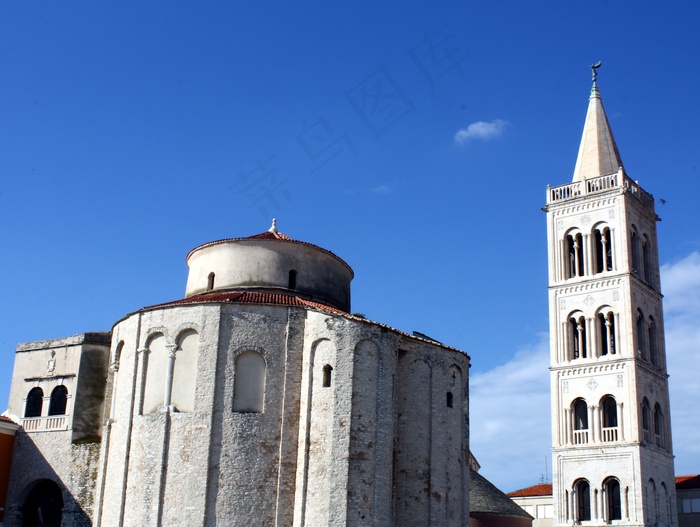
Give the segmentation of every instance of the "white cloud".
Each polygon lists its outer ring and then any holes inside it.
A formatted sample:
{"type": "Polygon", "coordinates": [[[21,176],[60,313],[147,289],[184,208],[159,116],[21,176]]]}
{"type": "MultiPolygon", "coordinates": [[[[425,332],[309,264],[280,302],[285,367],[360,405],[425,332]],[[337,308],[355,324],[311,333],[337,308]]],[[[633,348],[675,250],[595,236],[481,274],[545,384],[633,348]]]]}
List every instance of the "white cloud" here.
{"type": "Polygon", "coordinates": [[[697,402],[700,398],[700,376],[698,372],[698,356],[700,352],[700,253],[695,252],[676,262],[663,265],[661,269],[662,287],[664,294],[664,319],[671,405],[672,435],[676,469],[676,474],[700,473],[700,426],[698,418],[697,402]]]}
{"type": "Polygon", "coordinates": [[[392,193],[392,189],[389,185],[383,184],[378,186],[374,187],[369,190],[370,193],[387,195],[392,193]]]}
{"type": "Polygon", "coordinates": [[[473,373],[470,380],[470,448],[482,467],[481,472],[503,491],[507,492],[539,482],[540,475],[545,472],[545,456],[549,474],[551,471],[551,445],[549,363],[549,342],[547,334],[541,334],[538,341],[531,345],[519,349],[510,361],[491,370],[473,373]]]}
{"type": "Polygon", "coordinates": [[[509,124],[506,120],[497,119],[490,122],[478,121],[470,124],[465,128],[458,130],[454,137],[454,142],[458,145],[465,145],[474,140],[487,140],[495,138],[501,135],[509,124]]]}
{"type": "MultiPolygon", "coordinates": [[[[481,472],[502,490],[506,492],[537,483],[545,470],[545,457],[551,479],[551,442],[549,364],[549,343],[547,334],[541,334],[533,344],[520,348],[507,363],[487,371],[472,373],[470,381],[470,413],[471,449],[482,467],[481,472]]],[[[671,408],[672,429],[676,474],[700,473],[700,427],[696,403],[700,400],[700,376],[698,372],[698,357],[700,353],[700,253],[695,252],[678,261],[663,265],[661,269],[664,297],[664,319],[671,408]]],[[[478,357],[473,357],[474,364],[478,366],[478,357]]]]}

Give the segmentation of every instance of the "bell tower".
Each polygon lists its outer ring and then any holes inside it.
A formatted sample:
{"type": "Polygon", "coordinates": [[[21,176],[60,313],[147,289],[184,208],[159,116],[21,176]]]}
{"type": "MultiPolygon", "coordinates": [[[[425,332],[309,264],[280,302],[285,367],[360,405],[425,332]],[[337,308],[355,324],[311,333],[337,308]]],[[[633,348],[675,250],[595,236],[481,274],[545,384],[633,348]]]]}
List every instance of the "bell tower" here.
{"type": "Polygon", "coordinates": [[[660,285],[654,198],[626,175],[602,102],[596,79],[598,64],[592,66],[593,82],[585,124],[572,182],[547,189],[546,206],[548,241],[554,525],[677,525],[677,518],[661,289],[660,285]]]}

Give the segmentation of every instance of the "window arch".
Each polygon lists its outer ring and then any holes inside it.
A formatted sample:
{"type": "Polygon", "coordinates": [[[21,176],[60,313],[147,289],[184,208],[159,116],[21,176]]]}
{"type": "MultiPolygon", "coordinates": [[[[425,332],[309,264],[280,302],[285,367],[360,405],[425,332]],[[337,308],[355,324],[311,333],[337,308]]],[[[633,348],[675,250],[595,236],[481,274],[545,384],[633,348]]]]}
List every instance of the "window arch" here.
{"type": "Polygon", "coordinates": [[[618,440],[618,420],[617,403],[614,397],[610,395],[603,397],[601,406],[602,408],[602,440],[605,442],[612,442],[618,440]]]}
{"type": "Polygon", "coordinates": [[[566,278],[571,278],[584,275],[584,257],[583,238],[580,232],[573,231],[565,236],[565,246],[566,278]]]}
{"type": "Polygon", "coordinates": [[[607,308],[600,311],[596,317],[598,340],[600,356],[616,354],[616,338],[615,315],[609,308],[607,308]]]}
{"type": "Polygon", "coordinates": [[[621,501],[620,484],[619,482],[615,477],[606,479],[603,486],[605,493],[607,516],[606,520],[609,522],[612,520],[622,520],[622,510],[621,501]]]}
{"type": "Polygon", "coordinates": [[[588,357],[587,341],[586,322],[584,315],[580,312],[576,312],[569,316],[568,327],[568,334],[570,354],[570,360],[588,357]]]}
{"type": "Polygon", "coordinates": [[[648,359],[646,341],[645,343],[647,331],[646,329],[645,318],[641,310],[637,308],[636,317],[636,329],[637,347],[637,351],[638,355],[644,359],[648,359]]]}
{"type": "Polygon", "coordinates": [[[595,228],[593,233],[594,237],[594,259],[595,269],[594,271],[596,274],[613,270],[612,261],[612,252],[611,233],[610,228],[604,225],[600,225],[595,228]]]}
{"type": "Polygon", "coordinates": [[[66,411],[68,393],[67,388],[63,385],[58,385],[51,392],[48,415],[50,416],[65,415],[66,411]]]}
{"type": "Polygon", "coordinates": [[[657,327],[653,317],[649,316],[647,324],[647,341],[649,353],[649,359],[654,366],[660,366],[659,356],[658,349],[658,336],[657,327]]]}
{"type": "Polygon", "coordinates": [[[332,378],[333,367],[331,365],[327,364],[323,366],[323,373],[322,386],[325,387],[329,387],[331,386],[332,378]]]}
{"type": "Polygon", "coordinates": [[[589,426],[588,419],[588,409],[586,401],[581,398],[574,400],[572,407],[572,413],[574,421],[574,444],[588,444],[588,430],[589,426]]]}
{"type": "Polygon", "coordinates": [[[646,397],[644,397],[642,403],[642,417],[643,439],[645,442],[650,443],[651,441],[651,415],[649,403],[646,397]]]}
{"type": "Polygon", "coordinates": [[[214,289],[215,279],[215,274],[214,272],[210,272],[208,276],[207,283],[207,291],[210,291],[214,289]]]}
{"type": "Polygon", "coordinates": [[[24,418],[40,417],[42,415],[43,399],[44,394],[42,389],[38,387],[33,387],[29,392],[27,396],[25,408],[24,418]]]}
{"type": "Polygon", "coordinates": [[[660,406],[657,402],[654,407],[653,416],[654,437],[656,446],[664,448],[664,423],[663,414],[660,406]]]}
{"type": "Polygon", "coordinates": [[[233,412],[243,412],[262,413],[264,409],[264,397],[266,377],[266,362],[262,355],[256,351],[252,350],[241,352],[235,359],[234,390],[233,412]]]}
{"type": "Polygon", "coordinates": [[[574,490],[577,503],[576,511],[577,517],[577,521],[591,521],[590,484],[585,480],[577,480],[574,485],[574,490]]]}
{"type": "Polygon", "coordinates": [[[297,279],[297,271],[293,269],[289,271],[288,278],[288,289],[294,290],[296,289],[297,279]]]}

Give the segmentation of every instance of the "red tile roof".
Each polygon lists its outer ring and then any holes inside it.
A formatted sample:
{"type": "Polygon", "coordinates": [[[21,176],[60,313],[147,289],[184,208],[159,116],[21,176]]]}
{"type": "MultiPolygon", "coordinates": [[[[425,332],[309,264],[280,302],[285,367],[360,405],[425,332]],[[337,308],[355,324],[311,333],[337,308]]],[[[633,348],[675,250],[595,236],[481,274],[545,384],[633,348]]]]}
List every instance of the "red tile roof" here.
{"type": "Polygon", "coordinates": [[[700,475],[697,474],[693,475],[686,475],[676,476],[676,489],[695,489],[700,488],[700,475]]]}
{"type": "Polygon", "coordinates": [[[282,233],[276,231],[274,232],[270,231],[266,231],[266,232],[244,238],[245,239],[275,239],[289,241],[295,241],[290,237],[282,233]]]}
{"type": "Polygon", "coordinates": [[[143,308],[143,310],[148,310],[170,306],[201,303],[228,303],[282,305],[314,308],[337,314],[347,314],[345,311],[317,302],[307,300],[295,295],[278,292],[242,291],[220,291],[205,293],[169,302],[143,308]]]}
{"type": "Polygon", "coordinates": [[[553,492],[551,483],[541,483],[523,489],[517,490],[507,494],[510,497],[524,497],[547,496],[551,496],[553,492]]]}
{"type": "Polygon", "coordinates": [[[4,422],[8,422],[13,424],[17,424],[10,418],[5,416],[0,416],[0,421],[4,422]]]}

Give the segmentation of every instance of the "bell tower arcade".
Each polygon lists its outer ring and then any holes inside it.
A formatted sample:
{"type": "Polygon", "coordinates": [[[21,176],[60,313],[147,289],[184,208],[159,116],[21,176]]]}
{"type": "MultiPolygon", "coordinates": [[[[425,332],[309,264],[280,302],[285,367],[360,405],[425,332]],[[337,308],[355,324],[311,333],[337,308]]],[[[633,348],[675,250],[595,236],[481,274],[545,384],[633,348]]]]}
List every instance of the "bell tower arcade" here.
{"type": "Polygon", "coordinates": [[[654,198],[626,174],[604,110],[596,79],[598,63],[593,68],[593,86],[572,183],[547,188],[546,207],[548,240],[550,336],[554,525],[649,525],[678,526],[677,518],[661,291],[660,287],[654,198]]]}

